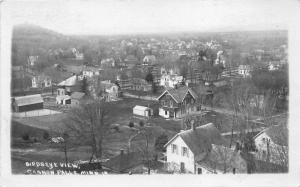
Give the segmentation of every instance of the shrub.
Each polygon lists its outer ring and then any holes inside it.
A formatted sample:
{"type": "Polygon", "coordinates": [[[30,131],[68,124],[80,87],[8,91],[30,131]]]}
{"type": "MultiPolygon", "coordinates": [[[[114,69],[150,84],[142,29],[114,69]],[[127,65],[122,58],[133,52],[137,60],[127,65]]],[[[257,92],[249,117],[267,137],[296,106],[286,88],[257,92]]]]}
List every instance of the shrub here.
{"type": "Polygon", "coordinates": [[[158,151],[166,152],[164,151],[166,151],[164,146],[168,141],[168,137],[167,135],[163,133],[164,134],[162,134],[156,138],[155,143],[155,149],[158,151]]]}
{"type": "Polygon", "coordinates": [[[140,127],[143,127],[144,126],[144,122],[142,121],[139,122],[140,127]]]}
{"type": "Polygon", "coordinates": [[[46,131],[43,133],[43,138],[46,140],[48,140],[50,137],[49,133],[46,131]]]}
{"type": "Polygon", "coordinates": [[[131,120],[128,125],[130,128],[134,127],[134,124],[131,120]]]}
{"type": "Polygon", "coordinates": [[[26,141],[30,139],[29,133],[28,135],[27,133],[22,135],[22,139],[26,141]]]}
{"type": "Polygon", "coordinates": [[[119,126],[114,126],[113,128],[116,132],[120,132],[120,130],[119,126]]]}

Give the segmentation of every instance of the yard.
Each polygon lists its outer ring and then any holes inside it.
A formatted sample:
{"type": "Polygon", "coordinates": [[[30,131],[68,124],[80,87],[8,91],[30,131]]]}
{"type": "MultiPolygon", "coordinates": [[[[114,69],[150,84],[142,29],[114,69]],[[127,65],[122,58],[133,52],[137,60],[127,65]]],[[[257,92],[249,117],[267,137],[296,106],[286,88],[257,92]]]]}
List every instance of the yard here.
{"type": "MultiPolygon", "coordinates": [[[[51,144],[42,137],[47,130],[54,137],[59,135],[56,131],[65,125],[63,121],[67,119],[67,115],[64,113],[52,115],[45,116],[22,118],[13,118],[12,125],[12,167],[13,173],[24,173],[26,169],[25,164],[24,166],[25,161],[36,161],[59,162],[64,162],[65,158],[62,145],[56,144],[51,144]],[[25,141],[22,137],[27,133],[31,139],[25,141]]],[[[114,125],[118,124],[118,130],[111,130],[104,143],[104,158],[110,158],[119,154],[121,149],[128,151],[128,141],[130,137],[137,133],[137,129],[140,128],[137,120],[132,129],[128,125],[130,121],[133,121],[132,110],[135,105],[141,105],[146,106],[155,104],[155,102],[135,99],[125,99],[120,101],[108,103],[106,106],[108,113],[108,123],[114,125]]],[[[179,123],[174,123],[161,118],[156,118],[144,122],[148,124],[146,128],[152,132],[152,139],[150,142],[150,147],[154,147],[155,138],[165,132],[170,137],[174,135],[179,129],[179,123]]],[[[69,161],[82,160],[88,160],[91,154],[91,150],[89,146],[85,145],[74,145],[70,144],[68,150],[68,157],[69,161]]],[[[136,144],[143,144],[143,137],[138,137],[131,143],[136,144]]]]}
{"type": "MultiPolygon", "coordinates": [[[[68,119],[65,113],[52,115],[36,117],[22,118],[14,118],[12,124],[12,168],[14,173],[24,173],[25,166],[21,167],[25,161],[49,161],[64,162],[65,158],[62,145],[56,144],[51,144],[42,137],[47,130],[52,136],[60,136],[56,131],[64,126],[64,120],[68,119]],[[23,141],[22,136],[27,133],[31,137],[31,141],[23,141]],[[32,141],[36,137],[36,142],[32,141]]],[[[126,98],[122,100],[114,102],[106,103],[105,107],[108,112],[108,117],[106,122],[114,126],[118,126],[117,130],[113,127],[104,142],[104,158],[110,158],[119,154],[121,149],[128,151],[128,140],[138,132],[140,119],[135,119],[133,116],[133,108],[135,105],[150,106],[150,107],[156,104],[156,102],[130,98],[126,98]],[[134,122],[134,127],[130,128],[129,123],[130,121],[134,122]]],[[[152,138],[150,141],[150,146],[153,150],[155,140],[158,136],[164,133],[168,136],[169,139],[181,130],[181,120],[167,120],[157,116],[152,118],[143,120],[146,128],[152,133],[152,138]]],[[[201,120],[200,125],[201,125],[211,122],[217,125],[221,132],[229,132],[231,129],[232,120],[230,116],[211,111],[207,111],[201,120]]],[[[88,145],[80,144],[75,144],[69,143],[68,148],[68,158],[70,161],[81,160],[88,160],[91,154],[91,150],[88,145]]],[[[133,145],[144,145],[145,141],[142,136],[140,136],[134,140],[133,145]]]]}

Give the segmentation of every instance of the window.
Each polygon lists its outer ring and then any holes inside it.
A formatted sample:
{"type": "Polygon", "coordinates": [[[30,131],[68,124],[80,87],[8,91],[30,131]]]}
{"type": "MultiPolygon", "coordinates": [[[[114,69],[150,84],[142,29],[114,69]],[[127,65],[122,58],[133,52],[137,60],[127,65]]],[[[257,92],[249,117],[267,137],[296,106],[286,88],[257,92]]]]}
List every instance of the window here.
{"type": "Polygon", "coordinates": [[[198,168],[197,170],[199,171],[196,173],[201,174],[202,174],[202,168],[198,168]]]}
{"type": "Polygon", "coordinates": [[[178,153],[177,146],[178,145],[173,144],[171,145],[172,151],[172,153],[176,153],[177,154],[178,153]]]}
{"type": "Polygon", "coordinates": [[[188,151],[187,147],[182,147],[182,156],[184,156],[188,157],[189,155],[188,156],[188,151]]]}
{"type": "Polygon", "coordinates": [[[185,173],[185,165],[182,161],[180,164],[180,171],[181,173],[185,173]]]}
{"type": "Polygon", "coordinates": [[[167,115],[167,111],[165,111],[165,115],[167,115]]]}

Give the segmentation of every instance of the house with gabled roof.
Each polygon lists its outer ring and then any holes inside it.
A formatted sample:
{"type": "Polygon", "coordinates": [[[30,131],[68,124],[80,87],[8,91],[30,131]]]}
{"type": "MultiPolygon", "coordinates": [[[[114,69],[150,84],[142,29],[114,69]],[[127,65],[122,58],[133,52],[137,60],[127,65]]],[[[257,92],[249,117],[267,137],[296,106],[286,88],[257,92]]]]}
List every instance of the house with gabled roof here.
{"type": "Polygon", "coordinates": [[[230,144],[228,140],[221,136],[220,132],[212,123],[208,123],[208,124],[197,127],[193,123],[191,129],[183,131],[177,134],[165,145],[166,149],[166,155],[167,169],[169,172],[182,173],[201,174],[210,173],[245,173],[247,170],[247,163],[234,148],[230,148],[230,144]]]}
{"type": "Polygon", "coordinates": [[[199,110],[199,105],[197,101],[198,96],[196,94],[192,89],[186,86],[176,87],[178,88],[169,89],[165,90],[157,99],[159,102],[160,107],[159,108],[159,115],[165,118],[180,118],[189,113],[195,112],[195,111],[199,110]]]}
{"type": "Polygon", "coordinates": [[[274,125],[267,128],[263,130],[259,133],[253,138],[254,140],[255,146],[257,150],[256,154],[256,158],[259,160],[266,161],[271,163],[280,165],[287,166],[288,162],[288,129],[286,125],[285,124],[282,124],[278,125],[274,125]]]}
{"type": "Polygon", "coordinates": [[[143,59],[143,64],[146,65],[151,65],[155,63],[156,61],[156,57],[153,55],[146,55],[143,59]]]}

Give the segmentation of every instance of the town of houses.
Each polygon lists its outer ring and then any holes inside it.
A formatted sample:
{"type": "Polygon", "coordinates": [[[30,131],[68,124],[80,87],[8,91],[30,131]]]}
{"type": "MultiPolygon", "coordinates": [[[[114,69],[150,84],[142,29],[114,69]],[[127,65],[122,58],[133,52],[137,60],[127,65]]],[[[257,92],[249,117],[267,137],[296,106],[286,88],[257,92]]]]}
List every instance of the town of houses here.
{"type": "MultiPolygon", "coordinates": [[[[167,173],[195,174],[224,173],[232,174],[243,173],[288,172],[288,126],[287,122],[288,110],[288,84],[284,84],[284,80],[269,84],[268,80],[281,76],[285,76],[287,68],[287,45],[283,43],[275,47],[267,49],[257,49],[239,52],[239,59],[235,61],[229,40],[201,40],[196,38],[174,39],[159,37],[143,36],[111,41],[105,49],[89,53],[87,49],[71,46],[64,48],[51,48],[40,54],[33,52],[24,57],[22,63],[12,66],[11,102],[12,106],[12,167],[25,160],[30,161],[31,156],[24,151],[23,158],[18,150],[19,146],[23,146],[36,149],[35,157],[40,157],[45,154],[45,149],[50,148],[57,153],[49,160],[78,163],[82,168],[103,173],[144,174],[167,173]],[[97,104],[107,112],[107,116],[99,119],[97,114],[91,115],[90,120],[106,120],[108,137],[102,140],[100,157],[88,142],[80,141],[78,137],[72,142],[73,131],[63,126],[69,126],[74,117],[82,125],[94,124],[85,121],[84,117],[98,108],[85,108],[97,104]],[[46,59],[53,59],[50,64],[45,65],[46,59]]],[[[15,168],[16,173],[25,173],[32,174],[25,169],[15,168]]],[[[89,131],[88,127],[75,130],[89,131]]],[[[82,132],[76,132],[80,135],[84,136],[82,132]]],[[[42,161],[48,161],[45,156],[42,161]]],[[[94,136],[102,136],[101,133],[94,136]]]]}

